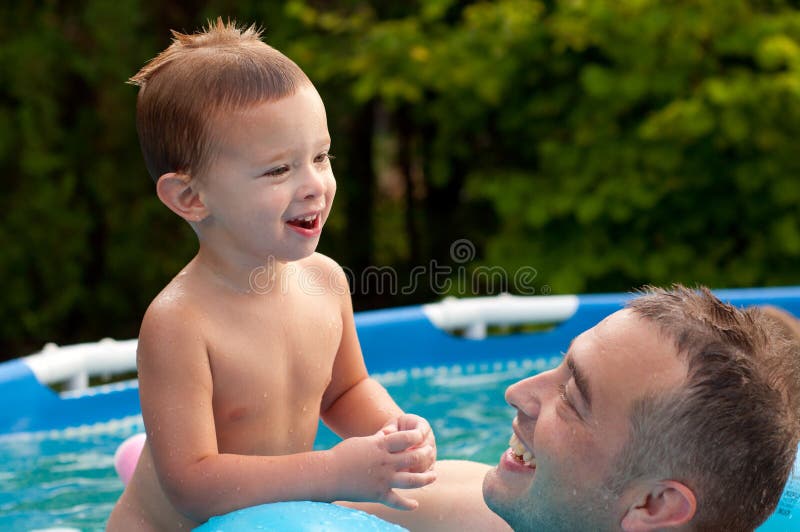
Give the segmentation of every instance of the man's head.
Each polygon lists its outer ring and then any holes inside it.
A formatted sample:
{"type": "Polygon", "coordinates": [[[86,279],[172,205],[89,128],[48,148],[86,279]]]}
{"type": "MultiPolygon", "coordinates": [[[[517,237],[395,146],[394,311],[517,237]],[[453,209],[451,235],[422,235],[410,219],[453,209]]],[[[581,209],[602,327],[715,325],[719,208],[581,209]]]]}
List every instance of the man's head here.
{"type": "Polygon", "coordinates": [[[773,511],[793,462],[798,440],[798,389],[800,357],[797,344],[776,321],[757,309],[740,310],[722,303],[706,290],[692,291],[677,285],[672,291],[652,289],[574,340],[560,367],[512,385],[505,396],[518,411],[513,426],[517,440],[483,482],[486,504],[518,530],[649,530],[679,526],[699,530],[751,530],[773,511]],[[535,459],[535,470],[514,455],[526,452],[535,459]]]}
{"type": "Polygon", "coordinates": [[[173,43],[132,77],[130,82],[140,87],[137,105],[137,128],[146,165],[155,182],[164,174],[175,172],[200,177],[207,171],[214,158],[220,137],[215,134],[218,122],[230,112],[247,108],[258,103],[278,100],[293,94],[300,88],[312,83],[294,62],[261,40],[259,31],[252,26],[243,30],[219,18],[202,32],[189,35],[173,32],[173,43]]]}

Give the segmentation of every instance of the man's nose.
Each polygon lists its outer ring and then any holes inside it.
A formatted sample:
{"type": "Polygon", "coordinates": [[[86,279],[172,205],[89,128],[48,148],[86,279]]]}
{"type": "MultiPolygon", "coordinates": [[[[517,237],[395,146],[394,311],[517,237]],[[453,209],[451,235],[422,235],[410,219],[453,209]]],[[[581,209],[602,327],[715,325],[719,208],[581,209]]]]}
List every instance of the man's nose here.
{"type": "Polygon", "coordinates": [[[548,394],[548,382],[555,391],[557,387],[555,383],[549,383],[553,374],[553,369],[519,381],[508,387],[505,394],[505,399],[507,403],[529,418],[538,418],[542,404],[548,394]]]}

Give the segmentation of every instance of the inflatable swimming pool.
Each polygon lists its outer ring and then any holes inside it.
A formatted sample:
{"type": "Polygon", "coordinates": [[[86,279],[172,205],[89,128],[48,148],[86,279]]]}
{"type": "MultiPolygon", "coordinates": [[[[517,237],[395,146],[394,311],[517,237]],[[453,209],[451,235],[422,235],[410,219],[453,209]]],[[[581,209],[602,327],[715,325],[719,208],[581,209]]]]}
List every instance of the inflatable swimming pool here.
{"type": "MultiPolygon", "coordinates": [[[[355,320],[369,372],[389,375],[461,370],[468,372],[470,367],[491,368],[522,359],[548,358],[567,347],[572,338],[621,306],[630,294],[529,297],[503,296],[444,301],[434,304],[358,313],[355,320]],[[540,332],[487,335],[487,329],[506,326],[517,331],[529,329],[521,326],[554,324],[540,332]]],[[[0,398],[13,400],[14,408],[0,409],[0,438],[16,435],[48,435],[56,437],[65,431],[79,431],[139,415],[138,390],[135,379],[99,386],[88,386],[90,377],[124,374],[135,370],[136,340],[105,340],[95,343],[61,347],[49,345],[34,355],[0,364],[0,398]],[[50,386],[55,384],[64,391],[56,393],[50,386]]],[[[717,290],[717,296],[738,305],[772,304],[800,316],[800,287],[780,288],[717,290]]],[[[799,530],[800,515],[795,507],[800,493],[800,465],[796,464],[777,511],[759,530],[770,532],[799,530]]]]}

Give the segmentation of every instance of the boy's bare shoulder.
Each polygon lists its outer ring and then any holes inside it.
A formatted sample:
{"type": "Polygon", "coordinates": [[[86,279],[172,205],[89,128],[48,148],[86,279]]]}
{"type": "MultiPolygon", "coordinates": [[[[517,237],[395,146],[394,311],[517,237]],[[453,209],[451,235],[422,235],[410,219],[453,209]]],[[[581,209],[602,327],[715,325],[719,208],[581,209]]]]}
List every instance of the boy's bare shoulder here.
{"type": "Polygon", "coordinates": [[[349,286],[347,278],[343,269],[336,261],[320,253],[315,253],[300,261],[300,267],[313,276],[315,281],[322,283],[328,289],[340,295],[345,292],[349,293],[349,286]]]}
{"type": "Polygon", "coordinates": [[[148,307],[142,320],[139,338],[139,342],[157,342],[167,338],[174,338],[182,336],[198,329],[198,324],[203,321],[200,306],[186,279],[178,275],[153,300],[148,307]]]}
{"type": "Polygon", "coordinates": [[[317,252],[315,252],[308,257],[300,261],[306,267],[315,267],[320,269],[327,273],[331,272],[344,274],[344,273],[340,265],[333,259],[327,256],[317,252]]]}

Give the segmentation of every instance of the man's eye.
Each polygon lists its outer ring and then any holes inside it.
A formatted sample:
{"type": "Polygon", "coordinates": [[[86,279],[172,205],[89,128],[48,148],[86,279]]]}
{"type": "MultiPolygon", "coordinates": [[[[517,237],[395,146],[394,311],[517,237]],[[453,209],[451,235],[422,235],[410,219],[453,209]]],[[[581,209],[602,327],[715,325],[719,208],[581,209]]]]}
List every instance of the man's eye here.
{"type": "Polygon", "coordinates": [[[289,171],[288,166],[284,165],[277,167],[269,170],[262,175],[266,176],[271,177],[276,177],[280,176],[289,171]]]}
{"type": "Polygon", "coordinates": [[[567,394],[567,383],[558,385],[560,399],[566,404],[569,409],[576,413],[577,413],[577,410],[572,403],[569,398],[567,394]]]}
{"type": "Polygon", "coordinates": [[[561,384],[559,385],[558,386],[560,399],[566,403],[566,404],[571,406],[568,398],[566,394],[566,384],[561,384]]]}

